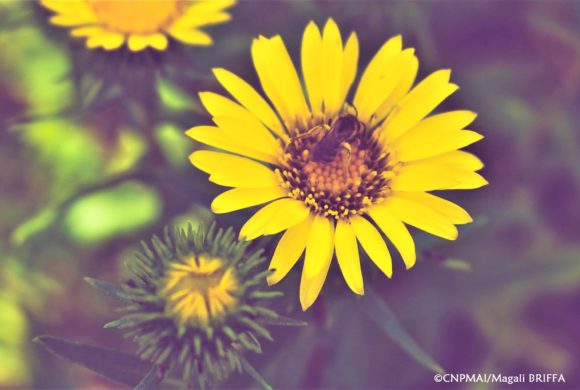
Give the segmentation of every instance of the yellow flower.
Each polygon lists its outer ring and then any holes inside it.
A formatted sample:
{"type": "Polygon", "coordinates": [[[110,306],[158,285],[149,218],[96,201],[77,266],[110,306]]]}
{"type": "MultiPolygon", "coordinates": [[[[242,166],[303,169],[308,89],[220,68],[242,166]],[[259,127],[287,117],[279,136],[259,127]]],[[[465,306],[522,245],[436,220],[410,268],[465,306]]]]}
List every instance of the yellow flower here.
{"type": "Polygon", "coordinates": [[[476,113],[461,110],[429,115],[441,102],[459,88],[450,81],[450,70],[437,70],[413,87],[419,64],[412,48],[403,49],[401,36],[393,37],[384,44],[363,72],[351,100],[346,98],[357,74],[358,40],[354,32],[343,45],[339,29],[333,20],[328,20],[322,33],[312,21],[305,29],[301,49],[302,81],[280,36],[255,38],[250,52],[262,87],[271,104],[257,91],[236,75],[224,69],[214,69],[215,76],[236,101],[211,92],[200,93],[202,102],[213,118],[216,126],[200,126],[190,129],[187,134],[198,141],[230,153],[204,150],[195,152],[189,158],[196,167],[210,174],[209,180],[217,184],[233,188],[216,197],[212,204],[214,213],[225,213],[267,203],[246,222],[239,235],[247,240],[283,232],[269,267],[276,271],[267,279],[271,285],[280,281],[305,253],[300,290],[300,300],[304,310],[314,303],[321,289],[335,253],[346,283],[357,294],[364,293],[357,241],[375,264],[389,278],[392,274],[392,260],[381,231],[399,252],[407,268],[411,268],[416,261],[415,246],[406,224],[449,240],[457,239],[456,225],[473,221],[463,208],[428,192],[438,190],[479,188],[488,182],[476,172],[483,167],[481,161],[470,153],[458,150],[481,139],[481,134],[463,129],[475,119],[476,113]]]}
{"type": "Polygon", "coordinates": [[[72,28],[71,35],[75,37],[86,37],[86,47],[93,49],[101,47],[107,50],[119,49],[125,42],[129,49],[136,52],[151,47],[158,50],[165,50],[168,46],[170,37],[189,45],[210,45],[212,41],[211,37],[199,29],[205,26],[226,22],[231,18],[225,10],[237,2],[233,0],[44,0],[40,0],[41,5],[57,13],[50,20],[52,24],[72,28]]]}

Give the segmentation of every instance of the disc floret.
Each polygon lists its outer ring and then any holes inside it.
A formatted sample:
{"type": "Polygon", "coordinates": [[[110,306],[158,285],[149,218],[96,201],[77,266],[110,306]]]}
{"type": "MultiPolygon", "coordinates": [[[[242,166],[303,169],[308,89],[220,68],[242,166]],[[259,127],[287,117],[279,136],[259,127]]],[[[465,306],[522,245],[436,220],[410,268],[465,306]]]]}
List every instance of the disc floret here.
{"type": "MultiPolygon", "coordinates": [[[[343,219],[355,215],[363,215],[369,206],[383,201],[390,191],[390,179],[394,173],[389,153],[380,144],[370,129],[363,125],[362,131],[356,134],[352,140],[339,144],[336,152],[330,161],[314,161],[313,156],[315,148],[319,147],[321,137],[330,136],[328,126],[323,135],[318,137],[302,136],[294,138],[286,146],[281,165],[277,172],[283,186],[287,188],[291,197],[302,201],[315,213],[336,219],[343,219]]],[[[315,129],[322,127],[325,123],[319,123],[300,130],[299,134],[310,134],[315,129]]]]}

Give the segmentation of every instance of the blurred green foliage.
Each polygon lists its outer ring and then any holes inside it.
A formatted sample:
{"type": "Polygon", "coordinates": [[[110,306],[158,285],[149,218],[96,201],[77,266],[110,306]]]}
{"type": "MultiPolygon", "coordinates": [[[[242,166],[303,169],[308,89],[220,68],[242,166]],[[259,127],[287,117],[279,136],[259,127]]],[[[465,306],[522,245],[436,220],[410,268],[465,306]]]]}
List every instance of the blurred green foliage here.
{"type": "Polygon", "coordinates": [[[30,373],[26,364],[26,350],[23,349],[23,345],[27,344],[29,335],[27,319],[25,314],[19,306],[4,295],[0,295],[0,322],[3,330],[0,334],[0,363],[2,367],[0,371],[0,383],[6,384],[19,383],[23,385],[27,384],[30,373]]]}
{"type": "Polygon", "coordinates": [[[78,200],[67,212],[65,219],[66,228],[74,240],[82,244],[94,243],[133,232],[156,221],[160,214],[161,201],[154,191],[137,183],[127,182],[107,190],[89,195],[78,200]]]}

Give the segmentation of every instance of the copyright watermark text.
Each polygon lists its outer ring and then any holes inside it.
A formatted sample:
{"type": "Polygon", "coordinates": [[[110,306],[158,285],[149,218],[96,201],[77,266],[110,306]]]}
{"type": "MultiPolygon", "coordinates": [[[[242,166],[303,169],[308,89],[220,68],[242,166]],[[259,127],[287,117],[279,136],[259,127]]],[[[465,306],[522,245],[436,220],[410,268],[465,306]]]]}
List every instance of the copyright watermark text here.
{"type": "Polygon", "coordinates": [[[564,375],[556,373],[544,373],[540,374],[534,373],[513,375],[495,374],[488,373],[482,374],[450,373],[443,374],[434,374],[434,382],[441,383],[499,383],[511,385],[517,383],[566,383],[564,375]]]}

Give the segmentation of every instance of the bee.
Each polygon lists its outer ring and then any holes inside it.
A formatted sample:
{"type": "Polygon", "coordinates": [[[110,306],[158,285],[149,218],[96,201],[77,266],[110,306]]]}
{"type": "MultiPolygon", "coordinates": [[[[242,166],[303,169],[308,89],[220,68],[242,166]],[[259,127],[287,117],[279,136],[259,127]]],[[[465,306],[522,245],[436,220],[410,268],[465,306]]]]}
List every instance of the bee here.
{"type": "Polygon", "coordinates": [[[317,138],[315,143],[311,151],[310,158],[310,162],[327,163],[333,162],[341,150],[344,152],[344,169],[345,177],[348,178],[348,167],[350,163],[352,147],[350,143],[358,137],[367,127],[359,121],[357,115],[350,114],[346,114],[337,118],[330,123],[316,126],[307,132],[294,138],[294,140],[307,137],[317,138]]]}
{"type": "Polygon", "coordinates": [[[325,128],[326,132],[315,145],[312,150],[311,161],[325,163],[329,163],[333,161],[341,149],[346,151],[350,157],[351,148],[350,144],[364,128],[364,126],[355,115],[348,114],[339,117],[329,126],[325,128]]]}

